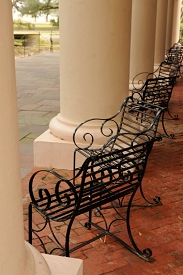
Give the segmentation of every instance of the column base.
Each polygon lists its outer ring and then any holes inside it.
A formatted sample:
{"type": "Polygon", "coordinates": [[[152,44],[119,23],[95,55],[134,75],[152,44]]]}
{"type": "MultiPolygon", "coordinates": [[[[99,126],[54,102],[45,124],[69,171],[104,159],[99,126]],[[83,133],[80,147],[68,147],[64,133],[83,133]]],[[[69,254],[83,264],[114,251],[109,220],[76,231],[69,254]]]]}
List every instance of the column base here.
{"type": "MultiPolygon", "coordinates": [[[[73,170],[73,156],[75,148],[76,148],[73,142],[63,140],[54,136],[55,135],[51,134],[50,130],[48,130],[34,140],[34,166],[37,167],[45,167],[50,169],[51,168],[64,169],[73,170]]],[[[78,153],[77,164],[79,166],[83,163],[83,159],[81,155],[79,154],[78,153]]]]}
{"type": "Polygon", "coordinates": [[[83,260],[65,257],[59,256],[50,255],[46,254],[42,254],[42,255],[46,261],[50,269],[51,273],[51,275],[83,275],[83,260]]]}
{"type": "Polygon", "coordinates": [[[26,254],[26,260],[27,258],[24,275],[58,275],[62,274],[63,275],[83,275],[83,260],[58,256],[38,253],[38,250],[31,245],[29,243],[25,242],[26,254]]]}

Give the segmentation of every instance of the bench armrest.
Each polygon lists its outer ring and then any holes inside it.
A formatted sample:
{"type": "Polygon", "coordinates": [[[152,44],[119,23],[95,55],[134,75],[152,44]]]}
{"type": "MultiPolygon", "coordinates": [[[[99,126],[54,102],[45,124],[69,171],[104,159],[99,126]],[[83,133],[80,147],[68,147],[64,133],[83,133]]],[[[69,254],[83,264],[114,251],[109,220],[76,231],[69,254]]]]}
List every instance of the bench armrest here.
{"type": "Polygon", "coordinates": [[[32,175],[29,181],[29,192],[32,203],[37,208],[43,211],[45,211],[50,208],[51,204],[52,204],[56,203],[52,200],[55,194],[56,196],[57,201],[63,209],[66,207],[70,204],[71,200],[76,204],[78,198],[77,193],[71,179],[71,180],[67,179],[59,174],[52,170],[39,170],[32,175]],[[46,188],[45,184],[41,181],[47,176],[54,176],[55,178],[55,183],[52,188],[46,188]]]}
{"type": "Polygon", "coordinates": [[[157,69],[156,71],[152,72],[148,73],[150,72],[142,72],[138,74],[133,78],[132,83],[133,88],[129,90],[133,92],[134,91],[141,92],[139,91],[143,90],[145,83],[148,80],[146,79],[152,78],[156,78],[156,72],[159,70],[157,69]]]}

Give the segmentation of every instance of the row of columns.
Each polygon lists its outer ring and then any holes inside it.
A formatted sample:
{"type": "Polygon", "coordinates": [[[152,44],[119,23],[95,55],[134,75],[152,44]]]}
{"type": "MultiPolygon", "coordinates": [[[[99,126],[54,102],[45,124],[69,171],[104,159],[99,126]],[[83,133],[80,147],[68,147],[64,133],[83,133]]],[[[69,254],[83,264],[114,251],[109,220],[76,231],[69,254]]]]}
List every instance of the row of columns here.
{"type": "MultiPolygon", "coordinates": [[[[129,79],[142,70],[153,70],[154,60],[158,61],[164,53],[164,42],[167,49],[179,38],[179,22],[180,0],[99,0],[89,0],[85,1],[77,0],[60,0],[60,114],[50,122],[50,128],[46,134],[46,138],[42,137],[35,142],[35,149],[41,153],[37,147],[44,138],[44,143],[50,148],[46,158],[52,158],[51,154],[57,151],[58,163],[52,166],[63,168],[68,165],[67,158],[72,160],[64,150],[72,147],[72,136],[73,130],[80,122],[91,117],[105,117],[114,114],[128,93],[129,85],[129,79]],[[163,45],[158,46],[161,38],[163,45]],[[54,142],[50,147],[50,140],[54,142]],[[166,24],[166,14],[168,15],[166,24]]],[[[60,274],[61,267],[55,257],[53,262],[54,268],[53,270],[50,258],[41,255],[31,246],[24,242],[22,202],[19,153],[17,107],[13,40],[12,7],[11,1],[4,0],[0,12],[0,20],[2,28],[0,28],[0,78],[1,90],[0,97],[1,103],[0,114],[0,146],[1,150],[0,159],[0,190],[1,198],[0,202],[1,214],[0,241],[1,245],[0,270],[0,275],[24,275],[43,274],[47,275],[60,274]]],[[[78,274],[82,274],[81,267],[78,267],[78,274]]]]}
{"type": "Polygon", "coordinates": [[[103,0],[73,1],[71,0],[65,1],[60,0],[60,28],[61,32],[60,39],[60,113],[57,117],[58,128],[51,121],[50,130],[54,135],[64,139],[72,141],[68,128],[75,127],[81,122],[90,117],[106,117],[115,113],[122,101],[128,95],[129,79],[131,80],[137,73],[145,71],[153,71],[155,63],[159,64],[164,59],[165,51],[168,48],[179,39],[179,33],[178,18],[180,18],[180,0],[122,0],[103,0]],[[166,46],[166,29],[168,20],[171,21],[172,27],[169,31],[172,37],[171,44],[166,46]],[[168,4],[171,11],[173,10],[173,15],[168,19],[168,4]]]}
{"type": "MultiPolygon", "coordinates": [[[[129,95],[129,85],[134,77],[141,72],[153,72],[155,67],[161,63],[164,59],[166,49],[170,48],[179,39],[180,11],[181,0],[96,0],[78,1],[68,0],[66,1],[60,0],[60,109],[60,113],[52,119],[49,126],[49,130],[35,140],[34,145],[34,158],[35,166],[41,166],[72,169],[73,151],[75,148],[72,141],[72,136],[75,129],[79,124],[87,119],[96,117],[105,118],[115,114],[123,101],[129,95]]],[[[80,136],[78,142],[83,142],[82,136],[80,136]]],[[[95,137],[97,145],[100,140],[95,137]]],[[[93,128],[98,125],[90,125],[93,128]]]]}
{"type": "Polygon", "coordinates": [[[0,197],[0,210],[1,208],[0,217],[1,224],[0,227],[0,275],[52,275],[65,274],[82,275],[82,260],[68,258],[41,254],[31,245],[24,241],[23,207],[22,198],[20,164],[19,142],[18,131],[18,118],[17,99],[16,88],[15,67],[12,12],[12,0],[3,0],[0,11],[0,21],[1,25],[0,32],[0,90],[1,88],[0,97],[1,106],[0,111],[0,197]]]}

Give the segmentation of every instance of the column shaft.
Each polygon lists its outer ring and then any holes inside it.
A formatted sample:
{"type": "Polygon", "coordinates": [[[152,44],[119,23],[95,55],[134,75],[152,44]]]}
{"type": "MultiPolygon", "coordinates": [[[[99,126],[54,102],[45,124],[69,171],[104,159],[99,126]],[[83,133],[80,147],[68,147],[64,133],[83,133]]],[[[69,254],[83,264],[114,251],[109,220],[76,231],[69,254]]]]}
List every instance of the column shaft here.
{"type": "Polygon", "coordinates": [[[17,103],[15,77],[15,73],[13,40],[12,7],[11,1],[5,0],[1,6],[0,13],[0,20],[1,24],[0,33],[0,77],[0,100],[1,104],[0,113],[0,164],[1,169],[0,174],[0,192],[1,196],[0,203],[1,214],[0,241],[0,268],[0,275],[19,275],[24,274],[25,262],[25,251],[24,240],[23,223],[22,200],[21,186],[19,154],[18,134],[17,103]]]}
{"type": "Polygon", "coordinates": [[[157,4],[157,0],[133,0],[132,9],[132,23],[131,44],[131,48],[130,71],[130,81],[139,73],[144,72],[152,72],[154,69],[154,62],[155,40],[156,20],[157,4]]]}
{"type": "Polygon", "coordinates": [[[167,16],[167,20],[166,41],[165,49],[168,50],[172,45],[172,32],[173,18],[174,2],[175,1],[169,0],[168,1],[168,5],[167,16]]]}
{"type": "Polygon", "coordinates": [[[72,141],[72,135],[75,128],[78,124],[89,118],[96,117],[100,117],[104,118],[113,115],[118,109],[123,101],[128,95],[129,69],[130,43],[131,17],[131,9],[132,3],[128,0],[90,0],[86,1],[72,0],[64,1],[60,0],[60,28],[61,32],[60,39],[60,114],[50,122],[50,129],[53,135],[66,140],[72,141]]]}
{"type": "MultiPolygon", "coordinates": [[[[60,114],[51,120],[49,127],[51,134],[47,133],[35,141],[35,163],[37,166],[44,165],[57,166],[71,168],[73,152],[73,133],[75,129],[79,124],[87,119],[96,117],[105,118],[115,114],[124,100],[128,96],[129,90],[129,70],[130,50],[131,28],[131,18],[132,0],[89,0],[85,1],[77,0],[60,0],[59,4],[60,30],[60,114]],[[46,153],[51,155],[52,161],[40,154],[47,145],[46,153]],[[45,143],[49,139],[53,145],[52,147],[45,143]],[[63,163],[60,158],[64,159],[63,163]],[[70,165],[68,164],[69,159],[70,165]]],[[[97,144],[99,139],[95,138],[97,144]]],[[[97,125],[91,125],[92,128],[97,125]]],[[[82,142],[84,137],[81,137],[82,142]]]]}
{"type": "Polygon", "coordinates": [[[156,29],[155,48],[155,67],[156,65],[158,66],[165,58],[165,48],[166,36],[167,18],[167,12],[168,4],[167,0],[158,0],[157,5],[157,14],[156,25],[156,29]]]}
{"type": "Polygon", "coordinates": [[[174,8],[173,17],[172,34],[172,45],[177,42],[179,41],[180,29],[180,22],[181,6],[181,0],[174,0],[174,8]]]}
{"type": "Polygon", "coordinates": [[[60,270],[62,270],[64,274],[70,274],[68,270],[72,270],[72,274],[82,275],[82,260],[72,259],[65,260],[65,259],[58,256],[46,255],[47,257],[42,256],[34,247],[24,241],[23,210],[21,184],[19,152],[18,125],[18,121],[17,98],[16,91],[15,70],[13,34],[12,7],[11,1],[4,0],[0,10],[0,24],[1,22],[0,35],[1,38],[0,43],[0,89],[1,87],[0,98],[1,105],[0,112],[0,169],[1,167],[0,176],[0,207],[1,211],[0,218],[1,223],[0,230],[0,275],[55,275],[60,274],[60,270]]]}

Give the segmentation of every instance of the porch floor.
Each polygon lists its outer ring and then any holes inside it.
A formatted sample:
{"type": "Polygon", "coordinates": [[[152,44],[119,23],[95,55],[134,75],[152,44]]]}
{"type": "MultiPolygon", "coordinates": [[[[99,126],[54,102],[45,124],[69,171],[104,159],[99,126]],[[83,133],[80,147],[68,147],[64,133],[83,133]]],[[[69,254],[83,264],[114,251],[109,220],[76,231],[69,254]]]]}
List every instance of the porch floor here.
{"type": "MultiPolygon", "coordinates": [[[[131,221],[131,227],[135,240],[142,249],[149,247],[152,251],[155,261],[151,263],[145,261],[136,256],[108,236],[105,243],[100,239],[72,253],[71,257],[79,258],[84,260],[84,275],[149,275],[153,274],[168,275],[179,275],[183,274],[183,79],[177,79],[173,92],[169,107],[171,114],[177,114],[180,120],[166,120],[165,124],[168,133],[175,133],[175,139],[165,138],[155,144],[151,153],[143,181],[144,192],[150,200],[155,196],[160,196],[163,204],[152,207],[134,208],[132,212],[131,221]]],[[[28,223],[27,210],[30,199],[28,193],[28,181],[32,173],[38,169],[34,168],[27,176],[22,179],[24,217],[25,233],[25,239],[28,240],[28,223]]],[[[73,242],[82,242],[90,232],[82,226],[87,218],[85,215],[81,215],[74,224],[71,236],[73,242]]],[[[50,237],[51,235],[45,229],[44,241],[50,248],[54,245],[50,237]]],[[[64,234],[64,228],[60,228],[55,225],[55,229],[60,237],[64,234]]],[[[56,170],[61,174],[69,176],[73,172],[65,170],[56,170]]],[[[35,222],[38,226],[42,223],[38,215],[35,222]]],[[[38,242],[35,245],[40,252],[44,252],[38,242]]],[[[123,234],[120,227],[116,226],[115,230],[123,234]]],[[[52,178],[45,184],[53,184],[52,178]]],[[[109,216],[113,213],[109,211],[109,216]]],[[[166,114],[167,119],[169,114],[166,114]]]]}

